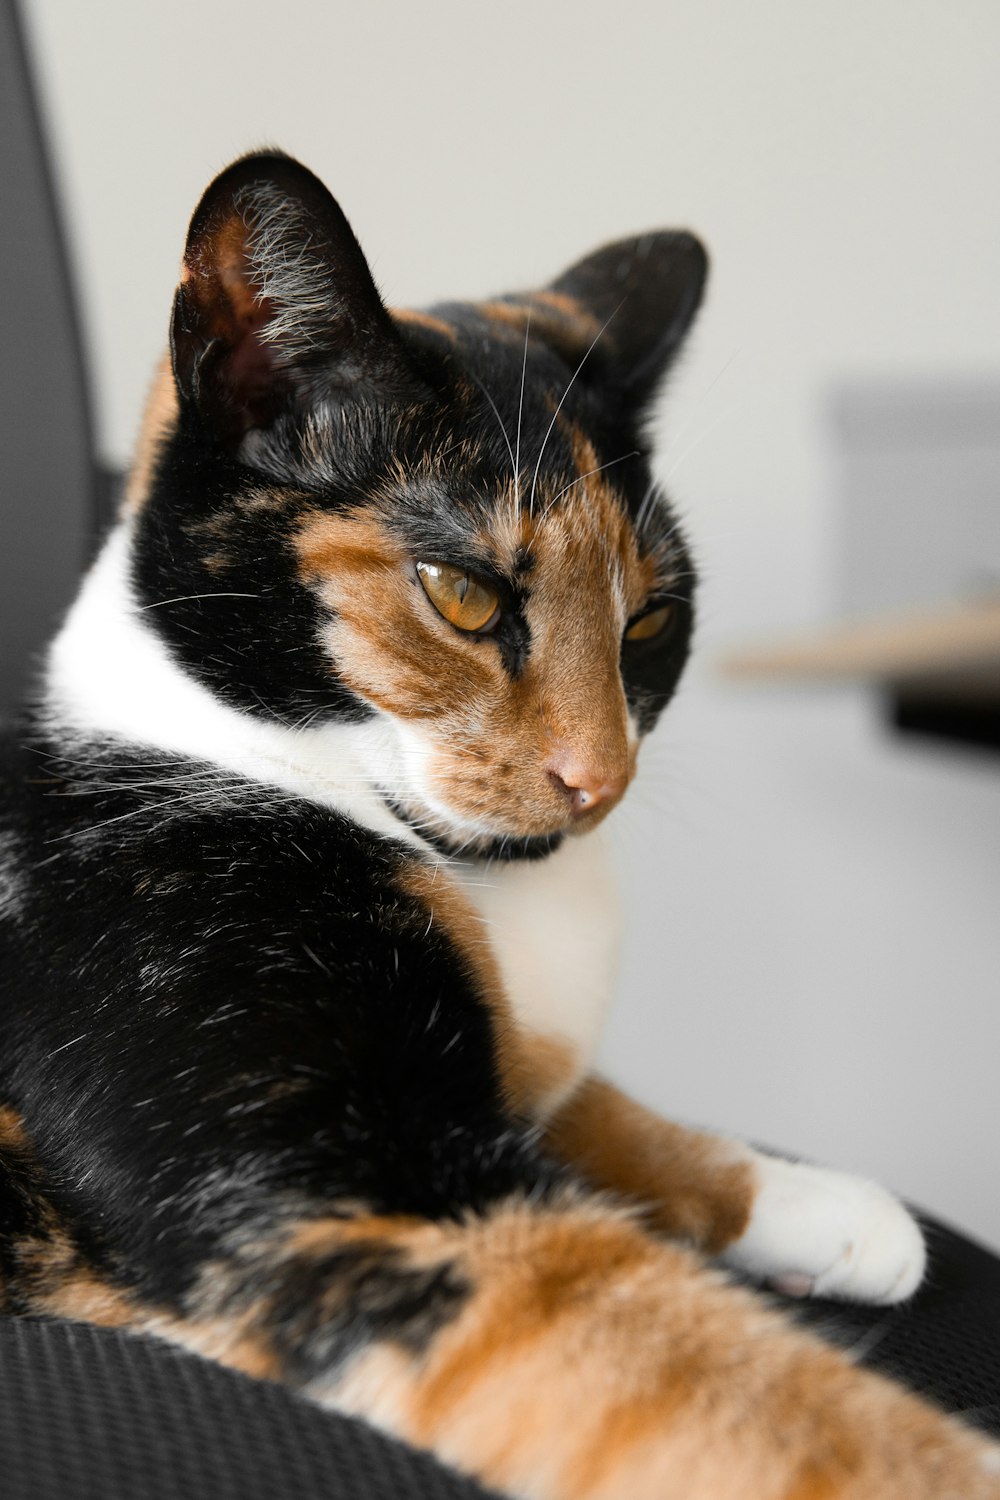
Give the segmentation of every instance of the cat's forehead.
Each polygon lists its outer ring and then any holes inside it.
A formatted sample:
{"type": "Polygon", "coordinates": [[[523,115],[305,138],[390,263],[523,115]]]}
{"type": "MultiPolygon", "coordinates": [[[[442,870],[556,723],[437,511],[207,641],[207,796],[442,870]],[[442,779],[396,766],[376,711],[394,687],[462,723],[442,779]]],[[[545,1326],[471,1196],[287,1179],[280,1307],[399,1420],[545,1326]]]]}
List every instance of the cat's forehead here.
{"type": "MultiPolygon", "coordinates": [[[[348,518],[355,530],[363,519],[389,552],[450,560],[500,576],[530,594],[544,581],[551,593],[555,571],[568,568],[566,580],[611,580],[634,609],[655,589],[669,583],[681,556],[681,542],[661,536],[655,505],[636,517],[652,487],[640,455],[633,448],[609,463],[584,426],[550,404],[543,408],[547,424],[519,462],[516,431],[505,433],[501,408],[475,401],[469,391],[459,411],[414,409],[374,410],[333,404],[317,406],[304,424],[270,433],[253,451],[254,462],[280,481],[303,485],[312,498],[302,497],[301,510],[310,527],[318,517],[348,518]]],[[[328,536],[331,528],[321,525],[317,534],[328,536]]]]}
{"type": "Polygon", "coordinates": [[[411,356],[427,383],[421,398],[377,403],[353,401],[336,395],[314,403],[307,412],[248,435],[243,457],[271,478],[318,490],[329,504],[383,508],[401,531],[411,529],[446,553],[452,547],[497,551],[506,567],[525,566],[535,530],[545,516],[577,516],[588,531],[599,499],[602,515],[637,511],[651,480],[633,430],[608,420],[607,409],[575,378],[579,370],[554,350],[552,326],[533,308],[500,302],[451,306],[428,313],[397,313],[411,356]]]}
{"type": "MultiPolygon", "coordinates": [[[[579,310],[570,299],[555,295],[545,300],[450,304],[425,313],[394,313],[412,363],[422,376],[421,395],[376,402],[332,394],[247,439],[243,455],[270,478],[304,491],[293,528],[302,579],[313,584],[357,565],[358,546],[382,572],[419,559],[452,562],[508,588],[509,606],[561,611],[566,619],[602,610],[620,625],[658,593],[671,592],[688,571],[683,543],[661,505],[632,423],[615,417],[580,376],[579,310]]],[[[600,327],[593,319],[592,346],[586,358],[600,359],[600,327]]]]}
{"type": "MultiPolygon", "coordinates": [[[[551,479],[568,482],[578,477],[576,458],[602,418],[601,406],[574,377],[576,372],[543,337],[544,325],[527,310],[515,318],[513,309],[497,304],[456,305],[429,313],[396,314],[409,355],[421,376],[420,394],[392,401],[355,400],[340,391],[312,403],[306,411],[249,436],[245,452],[256,467],[305,483],[342,484],[382,470],[410,469],[446,488],[465,487],[472,496],[490,497],[498,482],[514,473],[534,491],[551,479]]],[[[634,445],[624,433],[617,441],[618,457],[634,445]]]]}

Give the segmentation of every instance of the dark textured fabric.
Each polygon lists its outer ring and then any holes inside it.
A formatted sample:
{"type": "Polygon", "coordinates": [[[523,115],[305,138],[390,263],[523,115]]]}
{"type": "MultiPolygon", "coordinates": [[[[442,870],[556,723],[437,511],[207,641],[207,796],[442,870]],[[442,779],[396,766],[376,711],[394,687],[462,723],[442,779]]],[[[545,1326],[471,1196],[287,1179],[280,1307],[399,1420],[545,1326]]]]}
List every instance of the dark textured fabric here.
{"type": "MultiPolygon", "coordinates": [[[[279,1387],[249,1379],[153,1340],[76,1324],[0,1320],[0,1495],[3,1500],[267,1500],[475,1500],[485,1492],[367,1427],[326,1413],[279,1387]]],[[[967,1419],[1000,1435],[1000,1259],[940,1225],[925,1222],[933,1251],[929,1281],[911,1305],[891,1310],[842,1307],[831,1303],[794,1304],[798,1317],[848,1349],[861,1361],[894,1375],[967,1419]]]]}
{"type": "Polygon", "coordinates": [[[799,1318],[852,1352],[858,1360],[896,1378],[948,1410],[962,1414],[966,1420],[1000,1436],[1000,1257],[935,1221],[921,1216],[931,1257],[925,1285],[910,1303],[891,1309],[847,1307],[827,1302],[797,1304],[799,1318]]]}
{"type": "Polygon", "coordinates": [[[285,1500],[476,1500],[487,1500],[485,1490],[448,1472],[430,1457],[412,1451],[363,1424],[329,1414],[276,1385],[255,1381],[152,1339],[62,1322],[0,1320],[0,1495],[3,1500],[285,1500]]]}

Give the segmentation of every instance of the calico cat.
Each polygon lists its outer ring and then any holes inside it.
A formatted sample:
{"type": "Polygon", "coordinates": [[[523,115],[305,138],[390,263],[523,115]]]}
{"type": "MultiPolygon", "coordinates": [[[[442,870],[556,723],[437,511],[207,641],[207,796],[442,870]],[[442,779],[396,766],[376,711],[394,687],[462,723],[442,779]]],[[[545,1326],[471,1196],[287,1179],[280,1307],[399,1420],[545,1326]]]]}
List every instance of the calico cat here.
{"type": "Polygon", "coordinates": [[[150,1331],[374,1421],[515,1496],[764,1500],[1000,1496],[993,1446],[790,1324],[704,1257],[798,1291],[891,1303],[912,1293],[923,1272],[922,1238],[906,1211],[879,1188],[659,1120],[588,1070],[614,961],[614,900],[596,827],[627,791],[641,743],[672,696],[689,649],[695,589],[690,554],[650,472],[643,420],[700,304],[707,257],[688,233],[654,233],[599,249],[541,291],[419,313],[387,311],[345,217],[320,182],[292,159],[270,153],[238,161],[211,184],[193,217],[172,316],[170,358],[158,377],[121,514],[51,650],[41,700],[5,760],[0,891],[0,1298],[7,1313],[43,1312],[150,1331]]]}

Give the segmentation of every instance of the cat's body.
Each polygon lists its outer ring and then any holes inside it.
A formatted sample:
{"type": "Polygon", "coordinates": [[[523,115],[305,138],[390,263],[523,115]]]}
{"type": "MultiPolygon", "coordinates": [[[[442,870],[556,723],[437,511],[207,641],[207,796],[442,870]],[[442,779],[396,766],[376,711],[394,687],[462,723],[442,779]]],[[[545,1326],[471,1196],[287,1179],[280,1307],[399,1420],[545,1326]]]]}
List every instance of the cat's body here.
{"type": "Polygon", "coordinates": [[[640,425],[645,405],[696,311],[705,257],[689,235],[655,235],[609,247],[531,297],[388,317],[344,219],[315,179],[282,157],[239,163],[214,184],[194,217],[172,331],[173,369],[161,371],[125,508],[51,653],[44,701],[5,763],[0,906],[5,990],[0,1010],[0,1295],[3,1305],[149,1329],[367,1416],[513,1493],[534,1496],[727,1497],[998,1496],[989,1445],[794,1329],[673,1239],[795,1288],[892,1302],[920,1281],[923,1247],[910,1217],[882,1190],[658,1120],[589,1071],[613,970],[618,917],[594,825],[626,792],[641,741],[672,693],[688,650],[692,564],[650,480],[640,425]]]}

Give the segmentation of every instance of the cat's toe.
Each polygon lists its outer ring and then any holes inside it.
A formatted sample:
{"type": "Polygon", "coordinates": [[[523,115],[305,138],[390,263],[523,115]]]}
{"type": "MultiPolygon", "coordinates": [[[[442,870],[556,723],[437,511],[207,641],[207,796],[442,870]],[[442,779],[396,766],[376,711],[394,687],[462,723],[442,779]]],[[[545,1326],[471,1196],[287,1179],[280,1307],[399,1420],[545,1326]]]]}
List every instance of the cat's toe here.
{"type": "Polygon", "coordinates": [[[810,1295],[879,1304],[902,1302],[916,1291],[922,1279],[927,1259],[922,1234],[913,1218],[898,1200],[878,1185],[850,1175],[773,1158],[758,1158],[758,1187],[747,1228],[722,1256],[727,1264],[793,1296],[810,1295]]]}

